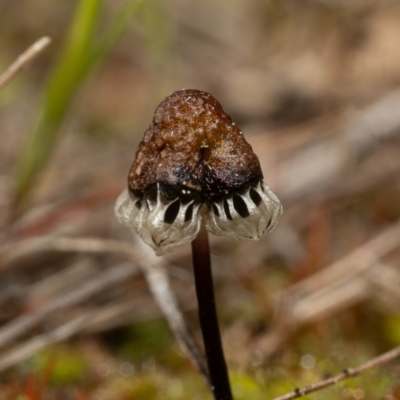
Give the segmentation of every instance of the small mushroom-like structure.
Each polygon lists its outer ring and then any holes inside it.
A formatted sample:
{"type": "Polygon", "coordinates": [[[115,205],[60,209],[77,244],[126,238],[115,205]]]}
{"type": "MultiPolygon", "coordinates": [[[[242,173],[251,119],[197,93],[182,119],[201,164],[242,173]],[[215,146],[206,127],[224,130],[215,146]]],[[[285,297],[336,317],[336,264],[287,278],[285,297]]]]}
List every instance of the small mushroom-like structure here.
{"type": "Polygon", "coordinates": [[[115,212],[118,220],[129,229],[134,231],[160,255],[170,248],[194,241],[203,223],[208,231],[216,235],[223,235],[239,240],[256,240],[275,227],[283,213],[280,201],[263,181],[263,176],[258,159],[238,127],[216,99],[208,93],[196,90],[181,90],[170,94],[156,109],[152,123],[145,133],[128,176],[128,188],[121,194],[116,203],[115,212]]]}
{"type": "Polygon", "coordinates": [[[199,320],[202,331],[207,362],[210,387],[216,400],[233,400],[219,329],[213,285],[209,244],[207,231],[240,240],[256,240],[276,226],[282,214],[282,207],[278,199],[264,182],[258,158],[244,138],[241,131],[224,111],[218,101],[209,94],[198,90],[182,90],[171,94],[157,108],[152,122],[139,146],[128,177],[128,187],[118,198],[115,208],[116,216],[121,223],[135,232],[160,255],[172,247],[191,242],[196,291],[199,309],[199,320]]]}

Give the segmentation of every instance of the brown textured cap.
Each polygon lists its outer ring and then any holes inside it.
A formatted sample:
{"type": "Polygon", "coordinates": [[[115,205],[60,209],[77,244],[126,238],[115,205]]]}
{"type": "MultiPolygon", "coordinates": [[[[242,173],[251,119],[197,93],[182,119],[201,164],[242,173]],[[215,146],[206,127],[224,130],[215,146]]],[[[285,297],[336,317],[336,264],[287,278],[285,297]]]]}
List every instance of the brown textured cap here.
{"type": "Polygon", "coordinates": [[[258,159],[244,138],[239,128],[232,122],[231,118],[222,108],[219,102],[208,93],[196,90],[183,90],[172,93],[156,109],[152,123],[145,133],[137,151],[128,179],[128,185],[131,190],[138,195],[143,195],[147,189],[156,183],[161,183],[169,187],[189,187],[195,190],[205,199],[211,201],[222,197],[231,192],[240,190],[258,182],[262,181],[263,177],[258,159]]]}

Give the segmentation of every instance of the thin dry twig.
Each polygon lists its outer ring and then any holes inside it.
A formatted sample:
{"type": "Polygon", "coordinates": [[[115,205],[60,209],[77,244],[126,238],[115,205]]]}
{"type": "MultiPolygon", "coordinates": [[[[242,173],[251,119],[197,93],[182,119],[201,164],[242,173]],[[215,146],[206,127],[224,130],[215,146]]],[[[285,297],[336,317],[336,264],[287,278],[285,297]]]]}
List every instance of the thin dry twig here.
{"type": "Polygon", "coordinates": [[[400,270],[384,263],[380,263],[377,268],[370,271],[366,278],[371,289],[372,295],[375,299],[391,311],[397,313],[399,312],[400,306],[400,294],[399,290],[400,286],[400,270]]]}
{"type": "Polygon", "coordinates": [[[148,246],[139,242],[143,252],[148,256],[149,263],[142,266],[147,282],[155,300],[166,317],[170,327],[178,341],[186,351],[188,356],[209,384],[210,382],[207,363],[193,335],[190,331],[180,310],[175,297],[170,287],[168,278],[163,265],[162,259],[155,256],[148,246]]]}
{"type": "MultiPolygon", "coordinates": [[[[0,248],[0,255],[5,263],[16,258],[37,252],[46,251],[70,251],[75,252],[98,253],[108,252],[122,254],[129,257],[140,267],[146,278],[152,293],[156,301],[168,323],[178,342],[194,365],[208,382],[208,371],[205,359],[186,323],[175,296],[171,290],[168,277],[159,260],[155,261],[150,254],[146,254],[135,249],[134,244],[111,240],[107,240],[91,238],[77,238],[79,239],[56,237],[46,237],[30,239],[7,245],[0,248]]],[[[25,327],[27,323],[25,320],[17,330],[25,327]]],[[[27,320],[30,325],[32,321],[27,320]]],[[[49,311],[45,311],[47,316],[49,311]]],[[[39,317],[35,317],[34,322],[39,317]]],[[[10,337],[9,332],[6,336],[10,337]]]]}
{"type": "Polygon", "coordinates": [[[50,315],[75,305],[98,293],[119,283],[132,276],[138,271],[137,266],[129,263],[124,265],[116,266],[79,287],[51,302],[36,312],[24,315],[10,322],[0,330],[0,348],[19,337],[42,321],[50,315]]]}
{"type": "Polygon", "coordinates": [[[4,89],[7,85],[16,75],[19,71],[31,61],[39,54],[50,44],[51,40],[49,37],[43,37],[37,41],[33,44],[25,51],[20,55],[18,57],[0,77],[0,91],[4,89]]]}
{"type": "Polygon", "coordinates": [[[395,250],[400,245],[400,220],[382,232],[372,239],[345,256],[319,272],[302,281],[297,284],[290,287],[286,294],[298,298],[315,292],[344,279],[358,274],[364,271],[384,256],[395,250]]]}
{"type": "Polygon", "coordinates": [[[8,351],[0,356],[0,373],[27,359],[42,349],[52,344],[58,343],[66,340],[82,330],[90,321],[92,316],[96,312],[92,312],[78,317],[58,327],[52,331],[39,335],[24,343],[8,351]]]}
{"type": "Polygon", "coordinates": [[[373,289],[370,294],[366,293],[371,286],[368,282],[368,272],[380,265],[382,258],[400,246],[400,222],[397,222],[372,239],[327,267],[283,291],[273,295],[278,318],[272,331],[258,340],[254,340],[251,345],[254,349],[260,351],[267,357],[276,352],[293,332],[298,327],[349,306],[364,299],[369,295],[374,295],[373,289]]]}
{"type": "Polygon", "coordinates": [[[132,243],[113,240],[108,240],[96,238],[80,237],[82,238],[73,238],[48,236],[38,237],[22,240],[12,243],[0,247],[0,257],[2,262],[0,265],[0,274],[7,271],[10,264],[16,260],[29,256],[35,253],[39,253],[49,251],[76,252],[85,253],[114,253],[121,254],[132,259],[136,262],[146,263],[147,259],[140,251],[138,251],[132,243]]]}
{"type": "Polygon", "coordinates": [[[346,379],[360,375],[360,374],[377,366],[386,364],[395,359],[400,357],[400,346],[399,346],[370,360],[363,364],[355,368],[347,369],[341,373],[335,376],[310,385],[304,387],[300,389],[296,388],[293,392],[275,398],[272,400],[289,400],[304,396],[305,395],[323,389],[327,387],[332,386],[346,379]]]}

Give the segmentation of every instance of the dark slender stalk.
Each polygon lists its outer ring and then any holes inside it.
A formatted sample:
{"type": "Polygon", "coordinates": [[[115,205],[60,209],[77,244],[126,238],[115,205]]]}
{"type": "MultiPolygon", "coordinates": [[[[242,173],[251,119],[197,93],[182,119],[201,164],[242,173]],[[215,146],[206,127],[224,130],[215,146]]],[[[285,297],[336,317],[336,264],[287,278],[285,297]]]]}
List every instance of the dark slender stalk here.
{"type": "Polygon", "coordinates": [[[208,234],[204,227],[202,227],[197,237],[192,243],[192,254],[199,314],[199,318],[202,331],[209,372],[213,393],[216,400],[233,400],[231,391],[226,363],[224,357],[216,310],[213,284],[208,234]]]}

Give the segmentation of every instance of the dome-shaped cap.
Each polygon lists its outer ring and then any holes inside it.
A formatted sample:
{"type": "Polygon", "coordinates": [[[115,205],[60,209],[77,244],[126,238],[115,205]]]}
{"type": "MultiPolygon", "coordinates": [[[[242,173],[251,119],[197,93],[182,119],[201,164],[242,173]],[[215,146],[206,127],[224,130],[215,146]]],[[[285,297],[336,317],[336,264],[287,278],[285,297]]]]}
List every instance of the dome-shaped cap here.
{"type": "Polygon", "coordinates": [[[208,93],[196,90],[181,90],[170,95],[157,107],[152,123],[145,133],[142,141],[139,146],[128,177],[128,187],[117,200],[115,210],[118,220],[128,228],[138,233],[144,241],[156,250],[157,254],[163,254],[168,248],[192,241],[196,236],[203,220],[208,230],[217,235],[223,235],[238,239],[257,240],[266,232],[273,229],[282,214],[282,207],[278,199],[262,181],[263,177],[258,159],[238,128],[224,111],[219,102],[208,93]]]}

